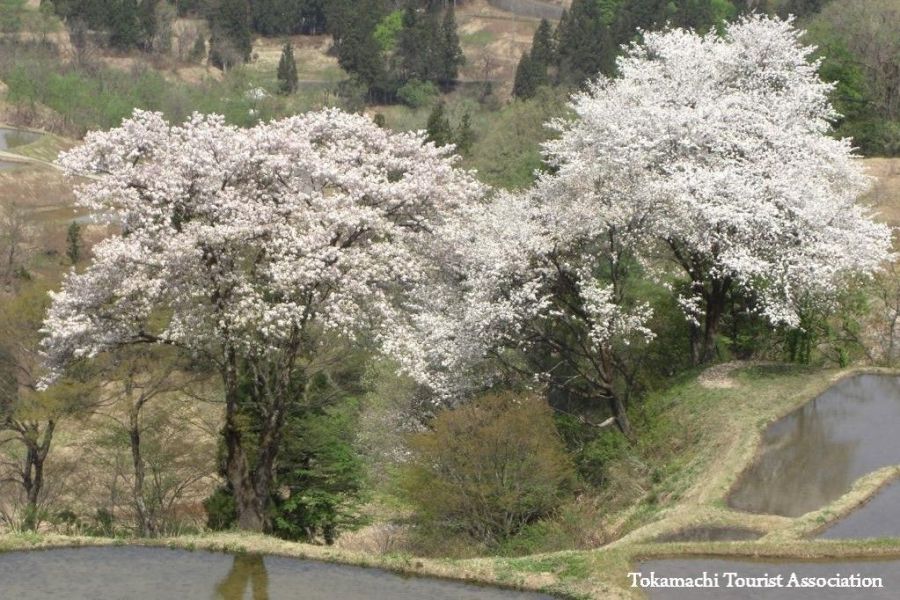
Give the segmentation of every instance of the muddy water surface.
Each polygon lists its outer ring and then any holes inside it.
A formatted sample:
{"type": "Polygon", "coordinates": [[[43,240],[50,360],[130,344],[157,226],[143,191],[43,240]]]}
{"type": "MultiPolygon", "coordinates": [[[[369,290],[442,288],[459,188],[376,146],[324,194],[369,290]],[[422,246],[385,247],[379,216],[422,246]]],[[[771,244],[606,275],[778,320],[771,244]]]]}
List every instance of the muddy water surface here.
{"type": "Polygon", "coordinates": [[[876,375],[861,375],[840,382],[817,398],[767,428],[763,435],[761,451],[757,462],[743,474],[728,500],[730,507],[756,513],[768,513],[794,517],[819,508],[843,495],[859,477],[885,466],[900,464],[900,437],[897,432],[900,421],[900,378],[876,375]]]}
{"type": "MultiPolygon", "coordinates": [[[[900,537],[900,481],[896,481],[878,492],[873,498],[821,533],[819,537],[829,539],[861,539],[895,537],[900,537]]],[[[900,597],[900,589],[897,596],[900,597]]]]}
{"type": "Polygon", "coordinates": [[[550,597],[424,578],[405,578],[385,571],[285,558],[254,555],[240,555],[135,547],[105,547],[0,553],[0,597],[18,600],[100,600],[111,599],[170,600],[220,599],[225,600],[365,600],[417,600],[426,598],[437,600],[541,600],[550,597]]]}

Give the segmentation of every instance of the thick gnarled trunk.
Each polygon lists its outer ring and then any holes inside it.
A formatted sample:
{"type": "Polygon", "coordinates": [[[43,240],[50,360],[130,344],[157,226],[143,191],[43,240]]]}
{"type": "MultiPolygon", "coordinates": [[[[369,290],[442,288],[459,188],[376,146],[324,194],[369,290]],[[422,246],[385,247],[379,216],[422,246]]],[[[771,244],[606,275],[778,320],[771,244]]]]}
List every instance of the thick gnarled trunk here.
{"type": "Polygon", "coordinates": [[[284,425],[287,397],[294,391],[289,378],[281,374],[269,381],[257,379],[250,387],[250,399],[258,412],[253,423],[256,442],[253,448],[249,448],[247,439],[242,429],[241,411],[247,389],[240,386],[235,362],[224,374],[226,401],[226,411],[223,439],[225,446],[225,474],[234,496],[237,518],[237,525],[242,531],[265,532],[270,530],[269,504],[273,486],[275,465],[284,425]]]}

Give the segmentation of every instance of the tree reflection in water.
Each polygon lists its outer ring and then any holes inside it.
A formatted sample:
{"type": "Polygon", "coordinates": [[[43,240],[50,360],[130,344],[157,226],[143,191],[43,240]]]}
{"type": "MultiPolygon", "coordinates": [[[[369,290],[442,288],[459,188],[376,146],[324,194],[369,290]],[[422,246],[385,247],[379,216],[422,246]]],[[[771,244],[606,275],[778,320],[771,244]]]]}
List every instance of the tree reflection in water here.
{"type": "Polygon", "coordinates": [[[220,581],[216,588],[215,598],[221,600],[243,600],[245,591],[249,582],[252,600],[268,600],[268,575],[262,555],[254,554],[240,554],[234,556],[233,565],[227,576],[220,581]]]}

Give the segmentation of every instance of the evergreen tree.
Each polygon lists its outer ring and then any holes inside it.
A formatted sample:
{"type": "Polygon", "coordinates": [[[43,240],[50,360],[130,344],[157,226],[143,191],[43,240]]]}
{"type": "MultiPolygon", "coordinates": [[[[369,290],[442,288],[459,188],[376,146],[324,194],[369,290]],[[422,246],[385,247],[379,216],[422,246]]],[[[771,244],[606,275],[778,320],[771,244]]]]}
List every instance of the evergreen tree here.
{"type": "Polygon", "coordinates": [[[333,0],[328,4],[327,13],[328,29],[333,38],[339,65],[364,87],[369,97],[384,100],[392,98],[397,87],[389,77],[380,46],[374,35],[375,28],[385,14],[384,6],[381,0],[364,0],[357,2],[350,0],[333,0]]]}
{"type": "Polygon", "coordinates": [[[542,19],[534,35],[531,48],[531,59],[536,62],[547,66],[552,65],[555,61],[555,53],[554,34],[551,25],[546,19],[542,19]]]}
{"type": "Polygon", "coordinates": [[[141,0],[136,13],[139,29],[139,45],[143,50],[148,51],[152,49],[152,43],[158,27],[158,21],[157,8],[164,0],[141,0]]]}
{"type": "Polygon", "coordinates": [[[133,48],[138,46],[142,37],[137,0],[115,0],[107,4],[106,28],[109,33],[109,43],[111,47],[122,50],[133,48]]]}
{"type": "Polygon", "coordinates": [[[255,0],[251,2],[252,12],[252,25],[254,30],[263,35],[316,34],[323,32],[326,26],[326,0],[255,0]]]}
{"type": "Polygon", "coordinates": [[[546,67],[533,59],[530,53],[526,51],[523,54],[516,68],[512,93],[514,97],[521,99],[527,99],[533,97],[540,86],[547,84],[546,67]]]}
{"type": "Polygon", "coordinates": [[[212,32],[209,59],[214,66],[225,69],[250,59],[252,49],[251,20],[250,6],[248,0],[219,0],[214,5],[209,19],[212,32]]]}
{"type": "Polygon", "coordinates": [[[298,84],[298,76],[296,64],[291,43],[287,40],[284,45],[277,69],[277,77],[279,84],[279,91],[284,94],[290,94],[296,91],[298,84]]]}
{"type": "Polygon", "coordinates": [[[458,77],[459,67],[465,63],[465,58],[460,45],[455,18],[455,11],[452,3],[447,7],[441,27],[439,67],[438,83],[446,88],[454,83],[458,77]]]}
{"type": "Polygon", "coordinates": [[[614,73],[616,46],[599,5],[595,0],[573,0],[570,11],[561,22],[558,31],[559,44],[558,48],[559,74],[560,81],[567,84],[578,85],[600,73],[610,75],[614,73]]]}
{"type": "Polygon", "coordinates": [[[467,110],[463,115],[460,125],[456,133],[456,146],[459,152],[464,155],[468,155],[470,152],[475,140],[475,133],[471,123],[471,115],[467,110]]]}
{"type": "Polygon", "coordinates": [[[443,146],[453,142],[453,132],[448,118],[445,113],[445,104],[442,99],[434,107],[428,118],[426,128],[428,140],[439,146],[443,146]]]}
{"type": "Polygon", "coordinates": [[[72,221],[67,231],[66,246],[66,254],[72,265],[78,264],[81,254],[82,240],[81,231],[81,227],[77,221],[72,221]]]}

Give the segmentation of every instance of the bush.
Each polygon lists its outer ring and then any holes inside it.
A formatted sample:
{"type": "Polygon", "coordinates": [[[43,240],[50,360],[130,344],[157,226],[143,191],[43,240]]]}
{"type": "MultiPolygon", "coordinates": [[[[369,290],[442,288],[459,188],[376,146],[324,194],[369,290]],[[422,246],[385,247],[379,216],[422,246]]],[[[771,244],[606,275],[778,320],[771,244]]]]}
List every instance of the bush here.
{"type": "Polygon", "coordinates": [[[417,80],[412,80],[399,88],[397,92],[398,99],[405,104],[413,108],[419,108],[428,104],[437,96],[439,92],[436,86],[431,82],[424,82],[417,80]]]}
{"type": "Polygon", "coordinates": [[[230,489],[226,487],[221,487],[212,492],[214,493],[202,502],[207,513],[207,527],[212,530],[217,531],[225,530],[233,527],[237,520],[235,499],[230,489]]]}
{"type": "Polygon", "coordinates": [[[410,443],[414,458],[403,471],[400,489],[417,510],[417,517],[425,530],[439,530],[445,537],[448,533],[462,534],[479,543],[494,546],[541,518],[551,514],[572,492],[575,481],[574,469],[555,428],[550,407],[541,398],[504,393],[484,397],[460,408],[442,412],[435,418],[430,432],[415,435],[410,443]]]}

